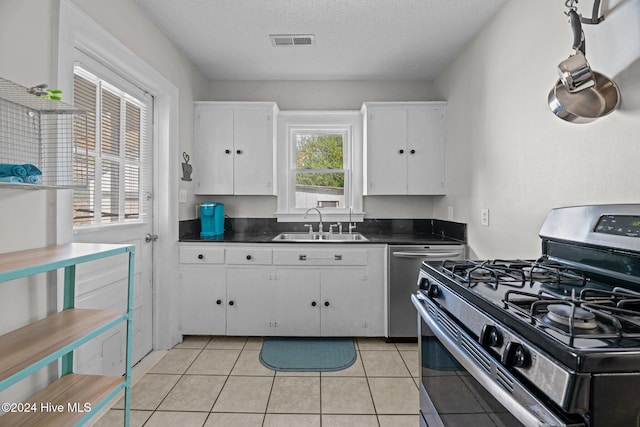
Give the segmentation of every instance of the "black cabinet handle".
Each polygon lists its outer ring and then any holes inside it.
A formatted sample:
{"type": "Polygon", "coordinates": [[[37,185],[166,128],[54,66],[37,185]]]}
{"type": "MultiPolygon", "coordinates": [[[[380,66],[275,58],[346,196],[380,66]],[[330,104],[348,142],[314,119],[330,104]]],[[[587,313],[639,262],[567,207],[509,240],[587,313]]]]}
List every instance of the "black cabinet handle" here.
{"type": "Polygon", "coordinates": [[[329,301],[325,301],[324,304],[325,307],[328,307],[330,305],[329,301]]]}
{"type": "Polygon", "coordinates": [[[204,259],[204,255],[202,254],[200,254],[196,257],[201,260],[204,259]]]}
{"type": "Polygon", "coordinates": [[[216,302],[217,305],[221,305],[222,303],[222,302],[219,298],[216,302]]]}
{"type": "Polygon", "coordinates": [[[411,155],[412,154],[415,154],[416,150],[414,149],[410,150],[411,155]]]}
{"type": "Polygon", "coordinates": [[[251,258],[253,257],[249,254],[250,255],[246,255],[246,259],[249,260],[253,259],[251,258]]]}
{"type": "Polygon", "coordinates": [[[225,150],[225,154],[230,154],[231,152],[231,150],[227,149],[225,150]]]}
{"type": "Polygon", "coordinates": [[[242,155],[242,150],[238,150],[240,149],[236,150],[236,154],[240,155],[241,153],[242,155]]]}
{"type": "Polygon", "coordinates": [[[311,304],[312,307],[315,307],[317,304],[314,300],[311,304]]]}
{"type": "Polygon", "coordinates": [[[234,305],[234,301],[229,301],[229,305],[232,306],[234,305]]]}
{"type": "Polygon", "coordinates": [[[402,149],[400,149],[399,152],[400,154],[404,154],[404,150],[402,149]]]}

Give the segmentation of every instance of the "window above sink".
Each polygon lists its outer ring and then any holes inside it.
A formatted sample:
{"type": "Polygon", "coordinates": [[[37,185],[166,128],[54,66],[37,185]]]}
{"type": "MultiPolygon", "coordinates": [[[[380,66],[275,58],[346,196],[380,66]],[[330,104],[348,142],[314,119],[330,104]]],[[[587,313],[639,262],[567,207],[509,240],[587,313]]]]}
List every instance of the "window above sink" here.
{"type": "Polygon", "coordinates": [[[362,144],[362,117],[360,111],[281,111],[278,120],[278,142],[277,169],[278,173],[277,202],[277,217],[279,221],[314,222],[303,214],[309,208],[319,208],[327,222],[349,221],[350,210],[352,222],[361,222],[364,216],[362,195],[363,191],[362,170],[363,161],[362,144]]]}

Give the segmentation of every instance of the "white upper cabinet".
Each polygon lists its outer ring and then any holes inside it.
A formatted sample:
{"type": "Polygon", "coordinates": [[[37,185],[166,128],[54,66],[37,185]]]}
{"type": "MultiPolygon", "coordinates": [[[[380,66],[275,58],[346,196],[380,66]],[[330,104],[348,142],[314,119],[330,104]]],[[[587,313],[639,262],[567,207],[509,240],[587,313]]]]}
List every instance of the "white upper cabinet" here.
{"type": "Polygon", "coordinates": [[[270,102],[195,102],[194,165],[195,194],[260,195],[275,195],[275,155],[277,104],[270,102]]]}
{"type": "Polygon", "coordinates": [[[446,102],[372,102],[364,104],[362,109],[364,120],[364,195],[445,195],[445,124],[446,102]]]}

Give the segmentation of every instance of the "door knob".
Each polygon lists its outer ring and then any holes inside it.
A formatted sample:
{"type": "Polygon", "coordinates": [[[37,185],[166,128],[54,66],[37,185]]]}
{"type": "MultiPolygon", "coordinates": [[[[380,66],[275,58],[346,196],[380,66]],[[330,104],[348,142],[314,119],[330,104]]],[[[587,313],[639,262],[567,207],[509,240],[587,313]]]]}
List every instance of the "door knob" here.
{"type": "Polygon", "coordinates": [[[157,241],[158,239],[158,235],[154,234],[147,233],[145,236],[145,242],[149,243],[150,242],[157,241]]]}

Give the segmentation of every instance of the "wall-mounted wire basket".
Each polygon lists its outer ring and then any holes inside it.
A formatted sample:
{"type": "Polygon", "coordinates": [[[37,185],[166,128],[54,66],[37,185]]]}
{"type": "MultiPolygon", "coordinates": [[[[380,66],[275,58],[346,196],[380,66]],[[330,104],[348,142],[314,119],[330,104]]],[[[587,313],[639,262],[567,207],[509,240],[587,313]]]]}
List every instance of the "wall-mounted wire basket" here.
{"type": "Polygon", "coordinates": [[[27,88],[0,77],[0,186],[27,188],[82,188],[87,186],[87,143],[87,116],[85,111],[62,102],[35,95],[27,88]],[[13,166],[21,167],[27,172],[26,176],[19,168],[13,166]]]}

